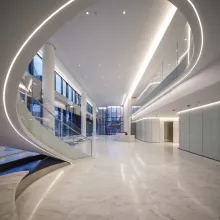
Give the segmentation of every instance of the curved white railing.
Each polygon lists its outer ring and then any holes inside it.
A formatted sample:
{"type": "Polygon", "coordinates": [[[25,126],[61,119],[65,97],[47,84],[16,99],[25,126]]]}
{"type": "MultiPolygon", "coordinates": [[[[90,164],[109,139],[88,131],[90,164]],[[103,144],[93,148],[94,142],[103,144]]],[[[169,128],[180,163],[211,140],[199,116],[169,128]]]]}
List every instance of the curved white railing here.
{"type": "Polygon", "coordinates": [[[62,122],[62,127],[69,130],[69,134],[73,134],[68,136],[65,133],[65,137],[60,135],[58,138],[55,134],[60,131],[56,131],[53,127],[48,126],[50,125],[43,122],[47,121],[53,120],[54,124],[56,120],[59,120],[51,113],[41,105],[42,108],[48,113],[49,117],[47,118],[41,118],[33,116],[26,106],[25,102],[21,98],[20,94],[18,94],[17,105],[17,114],[21,124],[24,132],[30,139],[35,140],[38,144],[40,146],[46,151],[54,156],[72,163],[73,160],[80,159],[92,156],[92,142],[88,139],[79,134],[74,130],[67,125],[62,122]],[[78,135],[75,136],[74,137],[73,133],[78,135]],[[43,123],[41,124],[42,120],[43,123]]]}

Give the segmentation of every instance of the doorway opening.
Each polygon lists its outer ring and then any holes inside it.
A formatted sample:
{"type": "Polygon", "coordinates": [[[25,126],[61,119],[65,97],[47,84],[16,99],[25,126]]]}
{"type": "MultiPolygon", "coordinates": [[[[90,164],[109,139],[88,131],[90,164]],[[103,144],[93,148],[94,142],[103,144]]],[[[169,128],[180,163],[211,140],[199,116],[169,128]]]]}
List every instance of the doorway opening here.
{"type": "Polygon", "coordinates": [[[164,142],[173,142],[173,122],[164,122],[164,142]]]}

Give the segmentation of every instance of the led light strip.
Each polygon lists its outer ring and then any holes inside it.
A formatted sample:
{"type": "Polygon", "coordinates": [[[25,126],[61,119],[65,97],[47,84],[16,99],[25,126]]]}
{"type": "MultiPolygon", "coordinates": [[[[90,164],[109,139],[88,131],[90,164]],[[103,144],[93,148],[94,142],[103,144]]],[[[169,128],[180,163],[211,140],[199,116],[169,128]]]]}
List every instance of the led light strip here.
{"type": "Polygon", "coordinates": [[[73,2],[76,0],[69,0],[68,2],[63,5],[54,12],[41,23],[29,36],[22,45],[16,54],[14,58],[11,63],[6,76],[3,88],[3,105],[6,116],[10,124],[17,134],[21,137],[26,141],[37,148],[51,155],[52,156],[58,156],[51,154],[53,153],[48,152],[42,148],[38,146],[34,143],[29,140],[18,131],[12,122],[10,118],[7,110],[6,101],[6,92],[8,81],[14,65],[19,56],[25,47],[30,41],[37,32],[50,20],[57,14],[64,9],[73,2]]]}
{"type": "Polygon", "coordinates": [[[180,114],[189,112],[204,108],[212,107],[213,106],[220,105],[220,101],[216,102],[215,102],[208,104],[196,107],[189,109],[184,110],[177,113],[179,115],[180,114]]]}
{"type": "Polygon", "coordinates": [[[124,94],[121,105],[122,107],[125,103],[125,102],[127,94],[124,94]]]}
{"type": "Polygon", "coordinates": [[[188,54],[189,50],[188,48],[179,59],[178,62],[179,65],[180,63],[187,54],[188,54]]]}
{"type": "Polygon", "coordinates": [[[154,83],[150,83],[140,95],[137,99],[140,99],[143,94],[147,91],[149,87],[153,85],[157,85],[161,83],[159,82],[152,82],[154,83]]]}
{"type": "Polygon", "coordinates": [[[157,119],[161,121],[177,121],[180,119],[177,117],[148,117],[144,118],[134,121],[131,122],[134,123],[144,120],[152,120],[157,119]]]}
{"type": "Polygon", "coordinates": [[[147,52],[146,56],[141,65],[137,75],[131,88],[128,98],[131,98],[134,92],[138,85],[144,74],[158,47],[165,33],[177,10],[177,8],[173,5],[171,5],[171,8],[164,19],[163,20],[160,28],[156,34],[154,38],[153,42],[151,42],[150,47],[147,52]]]}
{"type": "Polygon", "coordinates": [[[148,103],[144,106],[143,105],[143,109],[139,110],[135,113],[134,112],[134,116],[138,114],[142,111],[147,107],[157,100],[159,98],[165,94],[166,93],[173,89],[173,88],[179,84],[190,75],[198,63],[201,57],[204,45],[204,35],[203,28],[200,17],[196,8],[192,2],[190,1],[192,0],[187,0],[187,1],[192,7],[198,19],[199,24],[201,32],[201,46],[200,50],[199,55],[195,63],[189,72],[182,78],[167,89],[164,91],[159,95],[153,99],[148,103]]]}

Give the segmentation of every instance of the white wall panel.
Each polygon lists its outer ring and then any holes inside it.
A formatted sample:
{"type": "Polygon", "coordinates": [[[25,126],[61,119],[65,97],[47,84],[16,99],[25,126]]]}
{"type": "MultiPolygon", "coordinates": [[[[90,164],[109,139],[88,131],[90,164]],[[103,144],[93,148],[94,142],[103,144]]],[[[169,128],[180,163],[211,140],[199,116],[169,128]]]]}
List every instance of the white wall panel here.
{"type": "Polygon", "coordinates": [[[180,148],[188,151],[194,153],[208,157],[213,159],[220,160],[220,106],[209,107],[189,112],[191,113],[181,114],[180,117],[180,148]],[[189,135],[189,140],[187,139],[189,135]]]}
{"type": "Polygon", "coordinates": [[[202,155],[202,148],[203,142],[202,144],[203,128],[202,130],[203,125],[203,121],[202,114],[203,116],[202,109],[195,111],[190,112],[190,130],[189,134],[190,140],[190,152],[196,153],[197,154],[202,155]]]}
{"type": "Polygon", "coordinates": [[[220,160],[220,106],[216,106],[214,107],[203,109],[203,154],[204,156],[219,160],[220,160]]]}
{"type": "Polygon", "coordinates": [[[151,120],[152,119],[146,119],[148,120],[143,120],[136,123],[136,135],[137,139],[147,142],[151,143],[151,142],[155,143],[159,143],[160,141],[160,121],[159,119],[155,119],[151,120]]]}
{"type": "Polygon", "coordinates": [[[152,142],[152,121],[150,120],[145,120],[146,125],[145,123],[146,127],[146,141],[148,142],[152,142]]]}
{"type": "Polygon", "coordinates": [[[189,124],[190,124],[189,121],[189,113],[185,113],[180,116],[180,123],[179,121],[180,125],[180,149],[182,149],[188,151],[190,150],[189,139],[189,131],[190,133],[189,124]]]}
{"type": "Polygon", "coordinates": [[[156,143],[160,143],[160,120],[158,119],[154,119],[150,121],[152,121],[152,128],[151,126],[152,130],[152,137],[151,142],[156,143]]]}

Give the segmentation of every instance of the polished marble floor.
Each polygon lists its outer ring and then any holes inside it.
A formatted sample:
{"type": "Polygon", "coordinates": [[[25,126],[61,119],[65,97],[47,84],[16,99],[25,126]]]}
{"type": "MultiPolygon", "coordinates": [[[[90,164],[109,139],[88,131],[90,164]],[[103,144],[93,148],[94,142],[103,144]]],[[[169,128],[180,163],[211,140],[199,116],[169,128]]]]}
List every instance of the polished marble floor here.
{"type": "Polygon", "coordinates": [[[93,141],[97,152],[97,159],[85,159],[77,161],[76,164],[67,167],[56,171],[39,180],[30,186],[18,199],[16,203],[19,212],[20,220],[161,220],[220,220],[220,163],[209,159],[178,150],[178,146],[170,144],[151,144],[138,141],[134,143],[123,143],[117,142],[109,137],[101,137],[93,141]]]}

